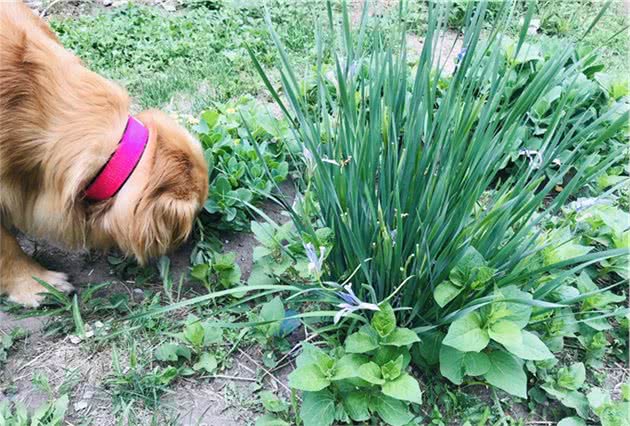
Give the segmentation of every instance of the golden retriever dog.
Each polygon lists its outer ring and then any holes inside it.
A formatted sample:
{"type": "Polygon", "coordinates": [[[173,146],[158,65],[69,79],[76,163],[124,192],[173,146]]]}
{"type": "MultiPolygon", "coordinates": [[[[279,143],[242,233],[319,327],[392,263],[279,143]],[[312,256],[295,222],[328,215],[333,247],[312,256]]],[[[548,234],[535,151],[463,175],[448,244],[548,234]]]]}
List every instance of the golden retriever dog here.
{"type": "Polygon", "coordinates": [[[15,228],[29,235],[73,248],[106,249],[116,247],[144,263],[148,258],[160,255],[184,241],[190,235],[195,217],[205,201],[208,189],[207,166],[200,146],[187,131],[160,111],[145,111],[132,118],[129,114],[129,97],[124,89],[85,68],[79,59],[64,48],[46,23],[21,2],[0,2],[0,294],[7,294],[9,300],[34,308],[41,303],[43,289],[34,276],[67,293],[73,288],[65,274],[46,270],[23,252],[11,231],[15,228]]]}

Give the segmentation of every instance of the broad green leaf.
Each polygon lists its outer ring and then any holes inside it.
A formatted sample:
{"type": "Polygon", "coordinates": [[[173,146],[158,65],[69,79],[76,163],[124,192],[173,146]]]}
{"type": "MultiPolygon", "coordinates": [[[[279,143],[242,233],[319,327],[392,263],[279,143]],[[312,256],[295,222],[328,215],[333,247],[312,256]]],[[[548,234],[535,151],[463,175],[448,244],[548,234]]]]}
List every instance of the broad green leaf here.
{"type": "Polygon", "coordinates": [[[277,334],[280,329],[281,323],[285,316],[285,312],[283,303],[279,297],[274,297],[272,300],[262,305],[261,312],[261,319],[264,321],[274,321],[267,325],[268,329],[267,334],[269,336],[277,334]]]}
{"type": "Polygon", "coordinates": [[[571,416],[573,417],[568,417],[564,418],[558,422],[557,426],[586,426],[586,425],[585,421],[581,418],[576,416],[571,416]]]}
{"type": "Polygon", "coordinates": [[[522,344],[522,336],[520,328],[514,323],[508,320],[499,320],[490,326],[488,333],[490,338],[495,341],[504,345],[517,345],[522,344]]]}
{"type": "Polygon", "coordinates": [[[480,376],[485,374],[489,371],[490,367],[490,361],[488,356],[484,353],[469,352],[465,354],[463,362],[464,368],[466,375],[473,376],[480,376]]]}
{"type": "Polygon", "coordinates": [[[204,346],[208,346],[212,344],[217,344],[222,342],[223,336],[223,330],[219,326],[210,324],[202,324],[204,331],[204,346]]]}
{"type": "Polygon", "coordinates": [[[383,395],[376,395],[372,401],[373,407],[383,421],[392,426],[403,426],[408,424],[413,419],[413,415],[409,411],[406,405],[403,401],[383,395]]]}
{"type": "Polygon", "coordinates": [[[540,61],[544,59],[540,48],[538,45],[527,43],[523,43],[518,53],[514,59],[514,64],[521,64],[532,61],[540,61]]]}
{"type": "Polygon", "coordinates": [[[568,367],[563,367],[559,369],[557,376],[557,384],[561,387],[570,390],[577,390],[581,388],[585,381],[585,365],[581,362],[576,363],[568,367]]]}
{"type": "Polygon", "coordinates": [[[392,381],[388,381],[382,385],[382,393],[396,399],[422,404],[422,394],[418,382],[413,377],[406,373],[403,373],[394,380],[392,381]]]}
{"type": "Polygon", "coordinates": [[[192,366],[195,371],[204,370],[208,373],[213,373],[216,369],[218,365],[216,358],[212,355],[204,351],[201,355],[197,363],[192,366]]]}
{"type": "Polygon", "coordinates": [[[219,119],[220,115],[220,114],[217,110],[213,109],[212,110],[208,110],[203,112],[201,115],[202,118],[207,125],[209,129],[213,129],[216,125],[219,119]]]}
{"type": "Polygon", "coordinates": [[[208,264],[198,264],[193,267],[191,271],[191,276],[196,279],[205,283],[207,280],[209,268],[210,268],[208,264]]]}
{"type": "Polygon", "coordinates": [[[155,351],[155,358],[159,361],[177,361],[179,357],[183,357],[190,361],[191,351],[187,347],[175,344],[166,343],[159,346],[155,351]]]}
{"type": "Polygon", "coordinates": [[[367,362],[359,367],[358,372],[358,376],[362,379],[370,383],[378,385],[385,383],[385,381],[381,375],[381,369],[376,363],[372,362],[367,362]]]}
{"type": "Polygon", "coordinates": [[[463,382],[464,372],[464,361],[466,353],[457,350],[447,345],[442,345],[440,351],[439,357],[440,371],[441,374],[455,384],[459,385],[463,382]]]}
{"type": "Polygon", "coordinates": [[[576,242],[571,235],[571,231],[567,228],[563,228],[552,232],[549,237],[551,241],[560,243],[562,244],[543,250],[544,264],[546,265],[550,265],[582,256],[590,252],[594,247],[584,246],[576,242]]]}
{"type": "Polygon", "coordinates": [[[331,377],[334,373],[336,361],[328,355],[323,355],[325,356],[320,356],[315,365],[316,365],[325,377],[331,377]]]}
{"type": "Polygon", "coordinates": [[[369,392],[353,391],[343,397],[343,404],[348,415],[353,421],[360,422],[369,420],[370,416],[368,407],[369,403],[369,392]]]}
{"type": "Polygon", "coordinates": [[[184,329],[183,335],[184,339],[195,347],[202,347],[204,342],[205,335],[205,331],[202,324],[198,321],[195,321],[186,325],[184,329]]]}
{"type": "Polygon", "coordinates": [[[444,333],[437,331],[429,331],[420,335],[421,342],[412,346],[412,353],[414,358],[414,362],[419,362],[420,360],[415,358],[418,356],[428,364],[429,366],[437,364],[439,360],[441,344],[444,337],[444,333]]]}
{"type": "Polygon", "coordinates": [[[527,398],[527,378],[522,366],[512,355],[502,351],[494,351],[489,354],[490,368],[484,376],[488,383],[520,398],[527,398]]]}
{"type": "Polygon", "coordinates": [[[347,354],[335,362],[334,374],[330,379],[334,381],[341,380],[353,377],[358,377],[358,370],[360,366],[368,362],[367,357],[357,354],[347,354]]]}
{"type": "Polygon", "coordinates": [[[395,379],[401,375],[403,367],[403,355],[399,355],[396,359],[388,362],[381,366],[381,373],[383,380],[390,381],[395,379]]]}
{"type": "Polygon", "coordinates": [[[300,417],[304,423],[304,426],[331,426],[335,418],[335,402],[334,395],[328,390],[324,390],[317,392],[304,392],[302,406],[300,410],[300,417]]]}
{"type": "Polygon", "coordinates": [[[264,408],[268,411],[274,413],[287,412],[289,405],[284,401],[278,397],[272,392],[267,390],[264,390],[260,392],[259,396],[264,408]]]}
{"type": "Polygon", "coordinates": [[[273,228],[271,224],[252,221],[251,224],[251,230],[254,234],[257,240],[265,246],[272,247],[274,244],[273,238],[274,234],[273,228]]]}
{"type": "Polygon", "coordinates": [[[257,264],[253,267],[247,282],[248,285],[270,285],[275,284],[276,280],[269,274],[267,269],[257,264]]]}
{"type": "Polygon", "coordinates": [[[630,416],[627,414],[630,413],[630,403],[615,402],[615,403],[607,405],[599,409],[597,413],[602,426],[630,426],[630,416]]]}
{"type": "Polygon", "coordinates": [[[288,379],[288,383],[290,387],[295,389],[312,392],[316,392],[326,388],[331,384],[330,380],[325,377],[317,365],[313,364],[299,367],[289,374],[288,379]]]}
{"type": "Polygon", "coordinates": [[[227,253],[216,253],[213,258],[213,268],[218,271],[223,271],[233,269],[236,263],[235,261],[236,257],[236,252],[229,252],[227,253]]]}
{"type": "Polygon", "coordinates": [[[461,287],[466,286],[471,280],[475,269],[486,265],[486,263],[482,255],[473,247],[469,246],[462,257],[454,268],[449,272],[449,279],[454,286],[461,287]]]}
{"type": "Polygon", "coordinates": [[[315,364],[319,364],[322,358],[327,359],[331,359],[329,355],[325,353],[322,349],[308,342],[302,342],[302,350],[301,354],[297,357],[296,362],[297,367],[302,367],[308,365],[315,364]]]}
{"type": "Polygon", "coordinates": [[[444,281],[436,287],[434,291],[433,296],[437,304],[441,307],[443,307],[451,301],[458,295],[460,294],[463,289],[462,287],[458,287],[454,285],[449,281],[444,281]]]}
{"type": "Polygon", "coordinates": [[[453,322],[449,327],[447,334],[442,342],[443,345],[450,346],[463,352],[473,351],[478,353],[485,348],[489,342],[489,336],[487,331],[481,328],[482,322],[480,315],[476,312],[472,312],[461,318],[453,322]]]}
{"type": "Polygon", "coordinates": [[[420,341],[418,335],[413,331],[409,329],[405,328],[396,328],[395,330],[381,340],[381,344],[384,345],[400,347],[407,346],[420,341]]]}
{"type": "Polygon", "coordinates": [[[384,346],[380,346],[372,356],[372,361],[381,366],[382,366],[391,360],[395,360],[402,355],[403,359],[403,370],[410,364],[411,358],[409,351],[406,347],[384,346]]]}
{"type": "Polygon", "coordinates": [[[221,175],[216,179],[215,184],[215,189],[218,195],[224,195],[228,193],[231,189],[231,185],[228,180],[225,176],[221,175]]]}
{"type": "Polygon", "coordinates": [[[396,319],[395,314],[392,308],[388,303],[383,305],[379,306],[379,311],[375,312],[371,321],[371,325],[376,331],[380,337],[385,337],[390,335],[396,328],[396,319]]]}
{"type": "MultiPolygon", "coordinates": [[[[510,321],[516,324],[521,330],[528,324],[531,316],[532,306],[526,303],[508,302],[498,302],[497,305],[501,306],[501,310],[505,310],[506,314],[501,319],[510,321]]],[[[500,292],[501,296],[505,299],[520,300],[527,302],[533,299],[532,295],[519,289],[516,286],[512,285],[501,289],[500,292]]]]}
{"type": "Polygon", "coordinates": [[[351,353],[366,353],[378,348],[379,346],[376,333],[371,326],[365,325],[359,331],[352,334],[346,338],[345,345],[346,352],[351,353]]]}
{"type": "Polygon", "coordinates": [[[264,321],[280,321],[284,318],[285,314],[284,305],[279,297],[274,297],[272,300],[262,305],[261,312],[261,316],[264,321]]]}
{"type": "Polygon", "coordinates": [[[336,422],[349,423],[350,419],[348,415],[342,402],[337,402],[335,408],[335,420],[336,422]]]}
{"type": "Polygon", "coordinates": [[[589,404],[585,395],[578,391],[558,388],[549,384],[545,384],[540,387],[553,397],[559,400],[564,406],[575,409],[580,416],[587,419],[589,415],[589,404]]]}
{"type": "Polygon", "coordinates": [[[522,330],[522,340],[520,344],[514,345],[510,345],[504,344],[504,346],[508,351],[522,359],[527,360],[532,360],[537,361],[554,358],[554,356],[544,343],[534,334],[526,330],[522,330]]]}
{"type": "Polygon", "coordinates": [[[598,387],[592,387],[589,391],[587,395],[587,399],[590,407],[596,414],[598,410],[603,406],[611,403],[610,393],[598,387]]]}

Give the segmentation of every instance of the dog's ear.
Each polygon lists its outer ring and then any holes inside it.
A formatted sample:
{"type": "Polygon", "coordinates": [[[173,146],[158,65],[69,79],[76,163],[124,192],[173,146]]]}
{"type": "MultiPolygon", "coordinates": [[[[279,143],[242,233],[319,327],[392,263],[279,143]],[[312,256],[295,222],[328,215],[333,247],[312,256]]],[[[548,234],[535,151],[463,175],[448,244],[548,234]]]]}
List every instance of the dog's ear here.
{"type": "Polygon", "coordinates": [[[177,246],[187,239],[191,232],[196,214],[201,206],[197,195],[198,191],[194,188],[195,182],[193,178],[193,165],[184,153],[179,151],[158,150],[157,157],[152,169],[152,175],[140,201],[136,206],[134,213],[134,224],[132,225],[131,248],[139,262],[144,263],[148,258],[161,255],[169,249],[177,246]]]}
{"type": "Polygon", "coordinates": [[[165,254],[170,249],[176,247],[186,240],[191,233],[194,219],[198,210],[198,203],[188,200],[181,200],[166,193],[146,203],[137,211],[129,242],[131,250],[140,263],[144,264],[149,258],[165,254]]]}

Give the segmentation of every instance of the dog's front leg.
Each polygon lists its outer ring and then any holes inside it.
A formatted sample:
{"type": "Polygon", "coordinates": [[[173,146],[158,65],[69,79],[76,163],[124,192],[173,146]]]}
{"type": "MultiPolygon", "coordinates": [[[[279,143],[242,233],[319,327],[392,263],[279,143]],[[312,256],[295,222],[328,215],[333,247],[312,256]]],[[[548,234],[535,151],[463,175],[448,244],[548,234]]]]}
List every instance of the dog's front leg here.
{"type": "Polygon", "coordinates": [[[41,266],[25,254],[14,237],[4,226],[0,224],[0,294],[7,294],[9,300],[30,307],[38,307],[44,297],[39,293],[45,293],[46,289],[34,280],[34,276],[64,292],[69,292],[73,290],[73,286],[67,282],[66,274],[47,270],[41,266]]]}

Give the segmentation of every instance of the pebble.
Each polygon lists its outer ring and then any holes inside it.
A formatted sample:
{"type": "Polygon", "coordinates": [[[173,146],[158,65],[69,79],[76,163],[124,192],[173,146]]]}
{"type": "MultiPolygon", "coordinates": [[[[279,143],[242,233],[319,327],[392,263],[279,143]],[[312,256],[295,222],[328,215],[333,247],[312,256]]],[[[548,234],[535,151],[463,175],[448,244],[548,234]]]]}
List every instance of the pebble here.
{"type": "Polygon", "coordinates": [[[88,406],[88,402],[84,400],[82,400],[74,404],[75,411],[81,411],[87,408],[88,406]]]}

